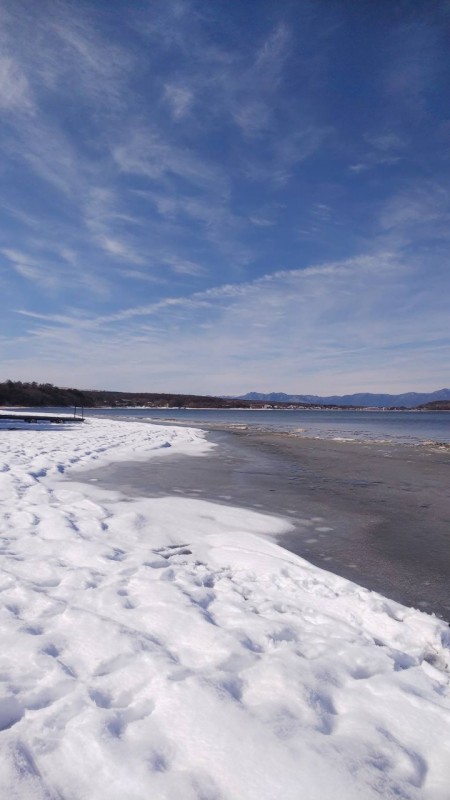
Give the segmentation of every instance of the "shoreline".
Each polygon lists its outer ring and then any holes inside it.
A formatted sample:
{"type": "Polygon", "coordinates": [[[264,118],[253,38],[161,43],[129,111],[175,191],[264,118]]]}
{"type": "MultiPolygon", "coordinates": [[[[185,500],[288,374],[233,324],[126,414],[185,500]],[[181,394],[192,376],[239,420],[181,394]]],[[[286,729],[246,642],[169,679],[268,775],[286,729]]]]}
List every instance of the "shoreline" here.
{"type": "Polygon", "coordinates": [[[339,436],[315,435],[305,433],[303,429],[285,430],[266,427],[259,427],[242,423],[225,423],[189,420],[178,421],[172,418],[163,419],[155,418],[135,420],[145,423],[165,426],[190,427],[203,430],[209,433],[224,433],[261,436],[299,439],[309,441],[322,441],[332,443],[354,444],[358,446],[371,445],[378,445],[407,448],[426,448],[433,451],[450,451],[450,441],[444,441],[425,439],[414,441],[395,438],[363,438],[339,436]]]}
{"type": "MultiPolygon", "coordinates": [[[[195,409],[183,408],[180,415],[160,417],[151,415],[141,416],[108,414],[106,409],[97,418],[124,419],[165,426],[190,427],[213,432],[249,432],[269,435],[273,434],[331,441],[347,441],[357,443],[367,443],[434,447],[450,449],[450,430],[439,431],[439,436],[429,435],[429,431],[413,435],[411,429],[406,435],[397,430],[391,434],[386,428],[382,436],[380,431],[342,431],[342,435],[338,435],[338,430],[314,428],[315,413],[323,410],[331,413],[353,411],[357,414],[361,414],[361,409],[301,409],[308,412],[305,417],[298,419],[298,427],[287,426],[283,427],[243,421],[226,421],[216,418],[184,416],[184,412],[213,412],[219,409],[195,409]],[[313,428],[309,425],[313,417],[313,428]],[[302,423],[307,426],[301,427],[302,423]]],[[[268,413],[270,417],[280,409],[228,409],[236,414],[244,412],[251,414],[256,410],[260,414],[268,413]]],[[[404,409],[400,411],[381,409],[364,409],[363,413],[370,411],[381,411],[385,414],[395,414],[420,413],[415,409],[404,409]]],[[[296,413],[298,409],[283,409],[282,413],[289,411],[296,413]]],[[[147,409],[135,409],[140,412],[147,409]]]]}
{"type": "Polygon", "coordinates": [[[77,479],[136,496],[165,496],[197,498],[254,510],[288,520],[292,527],[291,531],[275,538],[280,545],[314,564],[406,605],[437,614],[450,622],[450,598],[448,588],[450,569],[450,500],[448,490],[448,472],[450,453],[447,447],[308,438],[287,433],[208,428],[208,439],[219,445],[212,453],[193,459],[188,456],[155,457],[147,462],[122,462],[78,474],[77,479]]]}

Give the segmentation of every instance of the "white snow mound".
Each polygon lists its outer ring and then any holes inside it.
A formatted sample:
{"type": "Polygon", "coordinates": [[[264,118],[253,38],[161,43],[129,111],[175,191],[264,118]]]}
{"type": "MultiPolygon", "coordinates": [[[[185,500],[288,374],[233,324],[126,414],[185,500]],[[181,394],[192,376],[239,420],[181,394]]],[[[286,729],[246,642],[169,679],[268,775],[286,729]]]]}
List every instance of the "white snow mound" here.
{"type": "Polygon", "coordinates": [[[313,566],[270,541],[270,536],[288,529],[288,522],[246,510],[181,498],[133,499],[77,482],[77,470],[116,460],[133,460],[175,452],[201,455],[211,447],[197,430],[94,419],[83,425],[0,432],[0,635],[0,796],[12,800],[259,800],[450,800],[449,628],[436,618],[400,605],[313,566]]]}

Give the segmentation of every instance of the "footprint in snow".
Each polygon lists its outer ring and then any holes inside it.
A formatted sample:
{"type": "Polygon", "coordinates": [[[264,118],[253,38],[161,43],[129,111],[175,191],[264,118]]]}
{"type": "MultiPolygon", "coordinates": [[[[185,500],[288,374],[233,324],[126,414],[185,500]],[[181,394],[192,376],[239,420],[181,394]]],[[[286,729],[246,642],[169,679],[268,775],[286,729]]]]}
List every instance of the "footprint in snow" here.
{"type": "Polygon", "coordinates": [[[24,709],[15,696],[0,698],[0,731],[6,730],[12,727],[21,720],[24,714],[24,709]]]}

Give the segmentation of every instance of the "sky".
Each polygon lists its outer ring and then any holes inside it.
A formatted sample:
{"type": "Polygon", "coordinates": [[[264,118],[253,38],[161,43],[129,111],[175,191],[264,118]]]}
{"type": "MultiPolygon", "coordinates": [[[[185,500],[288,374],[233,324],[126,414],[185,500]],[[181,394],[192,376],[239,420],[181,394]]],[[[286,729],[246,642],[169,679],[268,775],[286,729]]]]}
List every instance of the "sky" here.
{"type": "Polygon", "coordinates": [[[450,4],[447,0],[211,0],[0,0],[0,380],[33,380],[80,388],[232,395],[250,391],[327,394],[367,391],[429,391],[450,385],[450,4]]]}

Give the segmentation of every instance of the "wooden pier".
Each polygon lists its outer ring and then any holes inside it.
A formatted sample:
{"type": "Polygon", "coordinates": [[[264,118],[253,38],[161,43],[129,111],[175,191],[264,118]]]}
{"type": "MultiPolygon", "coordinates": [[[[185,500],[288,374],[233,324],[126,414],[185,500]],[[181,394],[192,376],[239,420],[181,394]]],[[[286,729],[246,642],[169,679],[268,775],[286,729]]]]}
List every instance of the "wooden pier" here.
{"type": "Polygon", "coordinates": [[[72,423],[80,423],[85,421],[84,415],[80,416],[75,413],[71,414],[63,414],[39,413],[34,411],[26,412],[5,412],[0,410],[0,421],[36,423],[43,422],[49,422],[57,424],[72,423]]]}

